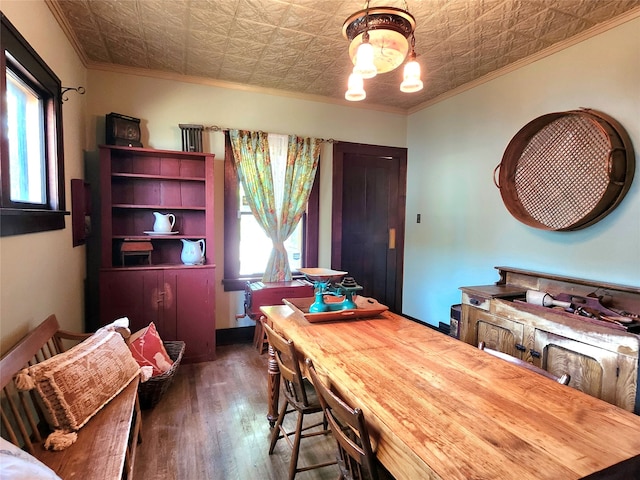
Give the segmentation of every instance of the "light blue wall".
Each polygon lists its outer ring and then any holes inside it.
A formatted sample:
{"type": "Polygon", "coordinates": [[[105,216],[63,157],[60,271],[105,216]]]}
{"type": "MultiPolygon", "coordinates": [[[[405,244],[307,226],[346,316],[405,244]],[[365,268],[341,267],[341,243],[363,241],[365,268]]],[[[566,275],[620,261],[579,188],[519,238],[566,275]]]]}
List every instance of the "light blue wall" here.
{"type": "MultiPolygon", "coordinates": [[[[522,126],[542,114],[587,107],[602,111],[617,119],[627,130],[635,147],[637,164],[640,144],[640,20],[636,19],[411,115],[408,122],[408,187],[403,313],[431,323],[448,322],[450,305],[460,302],[459,286],[495,283],[499,279],[493,267],[501,265],[636,286],[640,286],[640,177],[638,173],[628,193],[617,209],[595,225],[573,232],[549,232],[528,227],[508,214],[492,178],[494,168],[500,163],[505,147],[522,126]],[[416,223],[417,213],[422,214],[422,223],[416,223]]],[[[429,88],[427,69],[425,87],[429,88]]]]}

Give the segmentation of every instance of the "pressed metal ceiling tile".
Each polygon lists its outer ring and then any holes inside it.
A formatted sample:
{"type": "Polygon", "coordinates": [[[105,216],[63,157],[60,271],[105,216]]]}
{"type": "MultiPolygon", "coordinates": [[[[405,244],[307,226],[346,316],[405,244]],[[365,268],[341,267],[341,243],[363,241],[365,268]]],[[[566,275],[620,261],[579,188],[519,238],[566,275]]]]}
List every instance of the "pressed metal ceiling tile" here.
{"type": "MultiPolygon", "coordinates": [[[[63,28],[68,26],[89,63],[114,64],[189,75],[343,99],[348,75],[353,67],[348,54],[348,42],[342,35],[342,26],[347,17],[365,7],[365,0],[50,0],[55,14],[64,17],[63,28]]],[[[640,0],[406,0],[371,1],[371,7],[384,5],[407,9],[416,19],[416,52],[423,71],[424,90],[413,94],[400,93],[401,68],[366,81],[367,99],[362,103],[381,105],[396,109],[411,109],[451,90],[529,56],[631,10],[640,14],[640,0]]]]}
{"type": "Polygon", "coordinates": [[[295,65],[300,55],[298,51],[294,51],[281,48],[279,49],[270,50],[267,52],[265,52],[262,58],[261,63],[265,65],[270,64],[279,64],[284,66],[291,67],[295,65]]]}
{"type": "Polygon", "coordinates": [[[143,35],[146,44],[151,45],[159,46],[160,48],[169,49],[175,54],[177,53],[181,56],[185,54],[188,39],[186,37],[186,31],[170,27],[162,27],[155,25],[143,25],[143,35]]]}
{"type": "Polygon", "coordinates": [[[240,0],[197,0],[185,1],[167,0],[176,3],[181,3],[187,5],[192,10],[213,11],[220,15],[230,16],[233,17],[239,9],[240,0]]]}
{"type": "Polygon", "coordinates": [[[314,57],[329,58],[333,61],[343,57],[348,58],[347,44],[346,40],[337,42],[333,39],[318,36],[313,38],[311,42],[308,44],[309,54],[314,57]]]}
{"type": "Polygon", "coordinates": [[[217,78],[220,70],[220,65],[222,64],[223,58],[217,59],[212,62],[209,58],[204,55],[195,55],[187,59],[186,68],[186,73],[187,75],[217,78]]]}
{"type": "Polygon", "coordinates": [[[113,58],[127,56],[144,57],[146,53],[146,44],[137,37],[124,37],[116,38],[108,36],[105,39],[106,46],[109,50],[111,55],[113,58]]]}
{"type": "Polygon", "coordinates": [[[261,70],[254,72],[251,78],[251,84],[256,85],[262,86],[266,88],[272,88],[277,89],[281,87],[282,79],[282,75],[272,74],[271,72],[265,73],[265,71],[261,69],[261,70]]]}
{"type": "Polygon", "coordinates": [[[266,77],[264,78],[273,77],[277,77],[281,83],[283,78],[287,75],[288,71],[292,68],[290,64],[283,63],[283,62],[274,61],[268,62],[270,61],[262,60],[255,72],[255,78],[266,77]]]}
{"type": "Polygon", "coordinates": [[[221,71],[230,70],[235,70],[239,72],[246,73],[251,73],[255,70],[256,66],[256,62],[252,59],[248,58],[244,56],[237,56],[226,54],[224,58],[223,62],[221,66],[221,71]]]}
{"type": "Polygon", "coordinates": [[[275,31],[271,39],[270,45],[275,49],[284,48],[300,52],[304,52],[314,37],[306,33],[294,31],[282,28],[275,29],[275,31]]]}
{"type": "Polygon", "coordinates": [[[609,0],[605,1],[601,0],[568,0],[556,1],[546,0],[549,7],[575,16],[579,18],[584,18],[596,22],[605,20],[622,13],[638,5],[637,1],[633,0],[609,0]]]}
{"type": "Polygon", "coordinates": [[[272,36],[277,29],[274,25],[267,24],[254,21],[243,18],[236,18],[228,35],[231,38],[248,39],[265,44],[269,43],[272,36]]]}
{"type": "Polygon", "coordinates": [[[280,26],[281,22],[286,18],[291,2],[287,2],[274,0],[241,0],[238,2],[237,15],[240,17],[253,20],[258,22],[280,26]]]}
{"type": "Polygon", "coordinates": [[[64,0],[59,2],[60,9],[64,13],[66,17],[73,25],[75,29],[87,29],[91,28],[96,29],[97,25],[90,10],[86,1],[80,1],[64,0]]]}
{"type": "Polygon", "coordinates": [[[548,29],[550,30],[540,37],[548,44],[552,44],[567,38],[567,35],[572,36],[581,32],[593,25],[593,23],[585,19],[575,18],[571,19],[570,16],[562,25],[558,25],[554,28],[548,29]]]}
{"type": "Polygon", "coordinates": [[[235,69],[236,68],[232,65],[229,67],[225,67],[221,68],[218,77],[221,80],[236,83],[242,83],[249,84],[251,77],[251,72],[242,72],[235,69]]]}
{"type": "Polygon", "coordinates": [[[327,17],[325,12],[299,6],[295,5],[291,5],[287,12],[287,15],[281,20],[280,27],[298,31],[302,31],[308,34],[315,35],[321,34],[323,32],[323,28],[327,22],[327,17]]]}
{"type": "Polygon", "coordinates": [[[248,39],[241,39],[233,38],[228,40],[226,51],[228,55],[242,57],[248,64],[249,62],[253,67],[261,57],[265,45],[261,43],[252,41],[248,39]]]}
{"type": "Polygon", "coordinates": [[[224,53],[227,47],[228,37],[219,34],[215,32],[204,32],[188,31],[188,40],[189,48],[187,52],[188,54],[192,49],[201,50],[199,49],[224,53]]]}
{"type": "Polygon", "coordinates": [[[189,29],[198,32],[213,32],[222,35],[228,35],[235,17],[231,15],[222,14],[216,10],[191,9],[187,20],[189,29]]]}

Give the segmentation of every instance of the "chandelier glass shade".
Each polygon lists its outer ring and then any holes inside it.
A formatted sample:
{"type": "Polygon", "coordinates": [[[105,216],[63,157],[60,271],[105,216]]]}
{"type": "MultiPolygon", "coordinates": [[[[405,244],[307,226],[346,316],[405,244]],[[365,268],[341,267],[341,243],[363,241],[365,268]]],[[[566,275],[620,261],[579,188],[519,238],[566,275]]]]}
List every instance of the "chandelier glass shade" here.
{"type": "Polygon", "coordinates": [[[412,48],[409,56],[409,60],[405,63],[403,75],[403,81],[400,86],[400,91],[407,93],[411,93],[419,91],[423,89],[423,83],[420,77],[421,72],[420,65],[416,60],[416,57],[414,49],[414,39],[412,38],[412,48]]]}
{"type": "Polygon", "coordinates": [[[393,7],[371,7],[371,8],[359,11],[350,16],[343,25],[343,36],[350,41],[349,52],[352,62],[356,65],[359,47],[363,42],[363,38],[368,32],[369,42],[373,46],[374,55],[373,61],[378,73],[385,73],[393,70],[401,65],[409,52],[409,39],[415,30],[415,18],[405,10],[393,7]]]}
{"type": "Polygon", "coordinates": [[[366,99],[366,93],[364,89],[363,78],[360,74],[356,73],[352,73],[349,77],[348,84],[348,89],[345,94],[345,98],[350,101],[358,101],[366,99]]]}
{"type": "Polygon", "coordinates": [[[353,72],[362,76],[363,79],[367,79],[375,77],[377,74],[378,70],[374,62],[374,49],[372,45],[369,41],[369,36],[366,31],[362,43],[358,46],[355,58],[353,59],[354,63],[354,67],[353,72]]]}
{"type": "Polygon", "coordinates": [[[354,66],[353,72],[349,78],[349,86],[345,98],[352,101],[363,100],[366,96],[362,80],[373,78],[379,73],[385,73],[394,70],[404,63],[409,54],[409,62],[405,65],[404,79],[400,89],[404,92],[413,92],[421,90],[423,86],[420,77],[420,66],[415,60],[414,46],[415,42],[414,33],[416,25],[415,18],[406,10],[393,7],[369,7],[367,1],[367,8],[356,12],[347,18],[343,25],[342,31],[343,35],[349,42],[349,54],[354,66]]]}

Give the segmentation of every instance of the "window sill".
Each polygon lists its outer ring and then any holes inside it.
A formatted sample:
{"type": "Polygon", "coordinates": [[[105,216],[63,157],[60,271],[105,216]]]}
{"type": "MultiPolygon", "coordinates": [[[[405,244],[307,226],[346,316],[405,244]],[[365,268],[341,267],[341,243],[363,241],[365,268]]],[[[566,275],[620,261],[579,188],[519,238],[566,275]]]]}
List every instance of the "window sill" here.
{"type": "Polygon", "coordinates": [[[244,291],[247,284],[253,282],[260,281],[262,277],[245,277],[243,278],[237,278],[223,279],[222,281],[225,292],[230,291],[244,291]]]}
{"type": "Polygon", "coordinates": [[[71,212],[58,210],[55,211],[49,210],[8,208],[0,208],[0,237],[47,231],[65,229],[65,216],[71,212]]]}

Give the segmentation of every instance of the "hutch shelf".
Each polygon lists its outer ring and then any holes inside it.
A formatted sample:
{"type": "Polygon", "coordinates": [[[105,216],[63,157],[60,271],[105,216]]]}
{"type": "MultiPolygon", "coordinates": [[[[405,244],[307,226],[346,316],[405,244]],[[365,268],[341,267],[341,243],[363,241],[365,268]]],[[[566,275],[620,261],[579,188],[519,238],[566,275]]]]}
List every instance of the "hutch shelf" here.
{"type": "Polygon", "coordinates": [[[183,340],[186,344],[184,362],[208,361],[215,358],[215,328],[214,201],[213,188],[214,154],[159,150],[138,147],[100,146],[101,251],[100,256],[100,312],[101,324],[106,324],[121,316],[129,316],[132,331],[141,328],[154,321],[163,340],[183,340]],[[181,259],[183,240],[196,240],[204,239],[205,255],[202,265],[184,265],[181,259]],[[162,235],[152,231],[155,220],[154,211],[164,215],[171,213],[176,217],[172,231],[162,235]],[[150,256],[121,255],[124,242],[143,242],[150,247],[150,256]]]}

